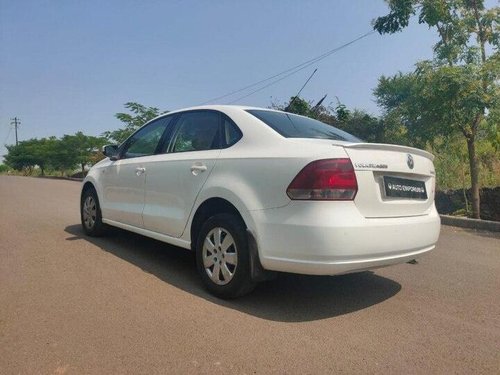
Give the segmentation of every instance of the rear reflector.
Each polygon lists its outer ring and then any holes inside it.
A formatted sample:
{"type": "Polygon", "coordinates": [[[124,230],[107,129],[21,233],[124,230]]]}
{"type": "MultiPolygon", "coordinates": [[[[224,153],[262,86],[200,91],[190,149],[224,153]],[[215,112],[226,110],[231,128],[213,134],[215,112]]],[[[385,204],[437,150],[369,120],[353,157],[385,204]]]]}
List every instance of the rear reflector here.
{"type": "Polygon", "coordinates": [[[353,200],[357,192],[357,182],[354,170],[351,162],[349,158],[340,158],[338,159],[329,159],[319,160],[312,162],[303,168],[290,184],[287,190],[287,195],[293,200],[353,200]]]}

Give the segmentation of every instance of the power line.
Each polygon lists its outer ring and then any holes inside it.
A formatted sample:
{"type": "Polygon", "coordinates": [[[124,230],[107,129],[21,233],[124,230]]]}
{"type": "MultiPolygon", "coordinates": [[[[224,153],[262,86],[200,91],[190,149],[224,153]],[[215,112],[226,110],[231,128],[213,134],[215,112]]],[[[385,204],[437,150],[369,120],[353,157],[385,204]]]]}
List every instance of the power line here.
{"type": "Polygon", "coordinates": [[[263,83],[274,79],[286,74],[285,76],[278,79],[254,91],[250,94],[246,95],[231,102],[230,104],[247,97],[272,85],[279,82],[285,78],[290,76],[325,58],[342,49],[347,47],[368,36],[376,32],[372,30],[346,43],[328,51],[320,55],[278,73],[259,81],[228,93],[211,99],[204,102],[199,105],[201,105],[220,100],[232,95],[245,91],[251,88],[259,85],[263,83]]]}
{"type": "Polygon", "coordinates": [[[230,102],[227,104],[232,104],[252,95],[260,91],[264,90],[264,89],[273,85],[281,81],[298,72],[299,71],[294,71],[284,76],[277,80],[273,81],[266,85],[249,93],[230,102]]]}
{"type": "Polygon", "coordinates": [[[7,135],[3,143],[5,145],[9,137],[12,130],[12,127],[9,127],[9,130],[7,135]]]}
{"type": "MultiPolygon", "coordinates": [[[[206,104],[232,95],[241,92],[265,82],[278,77],[289,72],[292,73],[285,76],[287,77],[296,73],[301,70],[313,64],[350,45],[376,32],[374,31],[370,31],[340,46],[326,52],[321,55],[290,68],[279,73],[247,86],[229,93],[209,100],[201,104],[206,104]]],[[[283,79],[278,79],[275,83],[280,81],[283,79]]],[[[264,88],[271,86],[267,85],[262,88],[264,88]]],[[[242,97],[243,98],[249,96],[249,95],[242,97]]],[[[260,91],[259,89],[254,92],[260,91]]]]}
{"type": "Polygon", "coordinates": [[[304,88],[308,83],[317,71],[317,68],[316,68],[304,84],[299,91],[296,96],[294,96],[288,105],[285,109],[285,112],[287,112],[292,105],[299,96],[304,88]]]}

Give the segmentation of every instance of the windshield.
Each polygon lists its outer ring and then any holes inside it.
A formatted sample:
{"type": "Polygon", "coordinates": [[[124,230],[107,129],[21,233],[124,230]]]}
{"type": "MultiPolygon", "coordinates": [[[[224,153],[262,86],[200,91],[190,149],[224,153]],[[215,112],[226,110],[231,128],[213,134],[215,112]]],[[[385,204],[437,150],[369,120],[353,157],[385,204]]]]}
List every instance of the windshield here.
{"type": "Polygon", "coordinates": [[[247,112],[258,118],[277,132],[283,136],[289,138],[312,138],[327,139],[354,142],[361,142],[361,140],[354,136],[335,127],[310,118],[282,112],[262,110],[247,110],[247,112]]]}

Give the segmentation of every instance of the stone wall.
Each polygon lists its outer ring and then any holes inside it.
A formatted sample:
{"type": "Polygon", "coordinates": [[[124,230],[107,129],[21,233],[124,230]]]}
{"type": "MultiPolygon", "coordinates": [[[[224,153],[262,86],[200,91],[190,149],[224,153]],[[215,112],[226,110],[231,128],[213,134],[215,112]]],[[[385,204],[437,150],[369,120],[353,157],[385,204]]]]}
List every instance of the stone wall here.
{"type": "MultiPolygon", "coordinates": [[[[481,219],[488,220],[500,221],[500,186],[493,188],[484,188],[480,190],[481,219]]],[[[435,200],[437,209],[440,214],[451,214],[458,210],[465,208],[465,202],[463,190],[453,190],[437,191],[435,200]]],[[[466,193],[470,209],[471,195],[471,191],[469,188],[466,193]]]]}

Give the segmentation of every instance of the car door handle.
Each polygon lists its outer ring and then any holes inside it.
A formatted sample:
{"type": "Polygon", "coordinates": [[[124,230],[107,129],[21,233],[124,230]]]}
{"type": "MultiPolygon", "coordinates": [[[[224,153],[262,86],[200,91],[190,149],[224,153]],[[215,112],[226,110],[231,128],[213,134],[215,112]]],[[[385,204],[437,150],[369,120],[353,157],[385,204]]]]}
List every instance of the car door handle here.
{"type": "Polygon", "coordinates": [[[198,175],[198,174],[203,172],[207,170],[207,168],[205,165],[201,164],[195,164],[190,167],[192,168],[190,168],[193,175],[198,175]]]}
{"type": "Polygon", "coordinates": [[[136,175],[139,176],[143,174],[144,172],[145,174],[146,168],[141,167],[137,167],[139,168],[136,168],[136,175]]]}

